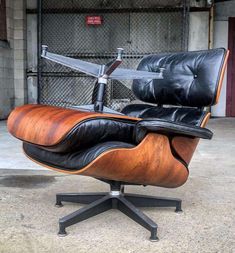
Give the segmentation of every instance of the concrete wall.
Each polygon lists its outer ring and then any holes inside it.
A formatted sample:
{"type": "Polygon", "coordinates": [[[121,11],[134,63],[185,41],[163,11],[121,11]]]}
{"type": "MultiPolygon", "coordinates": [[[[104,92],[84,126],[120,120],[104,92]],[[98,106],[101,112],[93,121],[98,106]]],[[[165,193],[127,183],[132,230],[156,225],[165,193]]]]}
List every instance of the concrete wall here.
{"type": "Polygon", "coordinates": [[[5,119],[13,108],[16,106],[24,104],[26,101],[26,58],[26,27],[25,0],[19,0],[16,1],[12,0],[6,0],[6,7],[7,29],[7,42],[1,42],[0,47],[0,119],[5,119]]]}
{"type": "Polygon", "coordinates": [[[235,17],[235,1],[233,0],[229,1],[227,1],[219,3],[216,4],[215,13],[215,20],[218,21],[228,21],[228,18],[231,17],[235,17]]]}
{"type": "MultiPolygon", "coordinates": [[[[227,1],[229,2],[225,2],[217,3],[215,7],[215,12],[214,33],[214,48],[221,47],[228,48],[228,18],[231,17],[235,17],[235,1],[227,1]]],[[[227,73],[225,73],[225,76],[222,88],[220,99],[218,105],[212,108],[212,112],[214,116],[225,116],[226,108],[226,93],[227,77],[227,73]]]]}
{"type": "Polygon", "coordinates": [[[209,43],[209,12],[191,12],[190,15],[189,35],[189,51],[198,50],[203,50],[208,49],[209,43]]]}

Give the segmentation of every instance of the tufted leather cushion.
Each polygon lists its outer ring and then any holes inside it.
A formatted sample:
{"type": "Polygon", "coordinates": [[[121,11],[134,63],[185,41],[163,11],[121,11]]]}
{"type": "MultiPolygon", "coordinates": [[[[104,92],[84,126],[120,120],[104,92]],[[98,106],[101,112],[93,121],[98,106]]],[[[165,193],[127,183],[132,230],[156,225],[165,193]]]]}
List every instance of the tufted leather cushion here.
{"type": "Polygon", "coordinates": [[[132,104],[127,106],[121,111],[125,114],[129,116],[141,118],[145,119],[148,118],[152,118],[161,119],[174,122],[179,122],[195,126],[200,126],[203,120],[207,113],[204,111],[200,109],[196,108],[178,108],[174,107],[168,108],[156,106],[154,106],[146,104],[132,104]]]}
{"type": "Polygon", "coordinates": [[[163,75],[165,79],[159,80],[134,80],[132,87],[133,91],[136,97],[143,101],[151,103],[188,106],[197,107],[209,106],[215,104],[216,96],[226,54],[226,50],[222,48],[217,49],[202,51],[187,52],[164,54],[150,55],[142,59],[138,67],[139,70],[144,70],[154,72],[158,72],[160,68],[165,68],[163,75]]]}

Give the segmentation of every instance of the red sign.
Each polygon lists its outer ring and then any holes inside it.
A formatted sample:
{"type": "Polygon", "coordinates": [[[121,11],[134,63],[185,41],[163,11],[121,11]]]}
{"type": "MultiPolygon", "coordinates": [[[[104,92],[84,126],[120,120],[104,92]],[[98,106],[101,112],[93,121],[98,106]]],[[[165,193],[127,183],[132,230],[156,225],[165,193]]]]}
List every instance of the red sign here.
{"type": "Polygon", "coordinates": [[[101,25],[102,23],[102,16],[86,16],[86,25],[101,25]]]}

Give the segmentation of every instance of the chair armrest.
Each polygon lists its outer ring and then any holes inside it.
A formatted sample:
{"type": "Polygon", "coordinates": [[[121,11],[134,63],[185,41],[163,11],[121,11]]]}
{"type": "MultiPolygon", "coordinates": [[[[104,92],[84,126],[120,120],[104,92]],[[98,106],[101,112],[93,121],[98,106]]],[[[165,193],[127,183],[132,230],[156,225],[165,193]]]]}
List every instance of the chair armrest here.
{"type": "Polygon", "coordinates": [[[213,135],[213,133],[209,130],[208,129],[183,123],[169,121],[160,119],[150,118],[149,119],[145,119],[137,122],[135,128],[135,138],[138,144],[144,137],[145,137],[147,133],[152,132],[158,133],[180,135],[184,135],[192,137],[207,139],[211,139],[213,135]]]}

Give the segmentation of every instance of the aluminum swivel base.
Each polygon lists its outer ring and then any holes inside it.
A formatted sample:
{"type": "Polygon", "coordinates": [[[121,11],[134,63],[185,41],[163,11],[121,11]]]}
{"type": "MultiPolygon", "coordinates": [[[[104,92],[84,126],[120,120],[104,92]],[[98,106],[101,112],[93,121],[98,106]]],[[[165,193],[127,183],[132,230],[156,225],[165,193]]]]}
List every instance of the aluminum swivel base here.
{"type": "Polygon", "coordinates": [[[56,207],[63,207],[62,202],[70,202],[77,203],[88,204],[88,205],[60,219],[59,220],[59,236],[67,236],[66,228],[72,225],[87,219],[93,216],[97,215],[110,209],[114,208],[119,210],[151,232],[150,241],[158,241],[157,232],[158,225],[148,217],[136,207],[176,207],[175,212],[181,212],[181,199],[165,198],[155,197],[133,194],[124,194],[124,187],[121,182],[110,182],[111,191],[108,193],[89,193],[77,194],[73,193],[67,194],[56,194],[56,207]]]}

